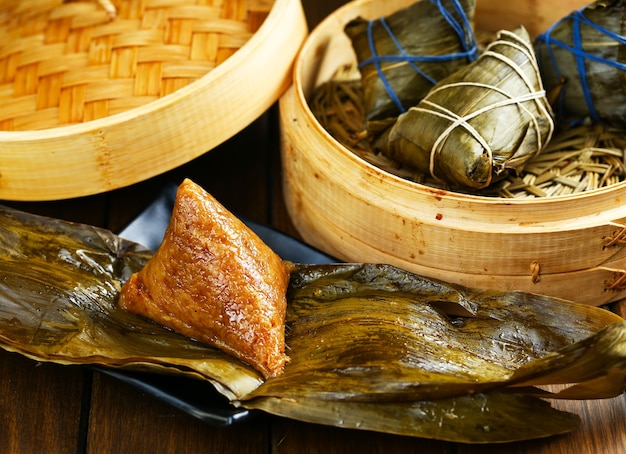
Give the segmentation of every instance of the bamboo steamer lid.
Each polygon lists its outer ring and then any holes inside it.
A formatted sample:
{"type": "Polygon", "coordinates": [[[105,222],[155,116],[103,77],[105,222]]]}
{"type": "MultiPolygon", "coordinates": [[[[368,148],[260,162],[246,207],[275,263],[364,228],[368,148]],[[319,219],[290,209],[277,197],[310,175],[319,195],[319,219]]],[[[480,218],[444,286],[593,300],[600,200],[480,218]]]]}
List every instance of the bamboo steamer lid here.
{"type": "Polygon", "coordinates": [[[301,3],[297,0],[113,0],[118,15],[112,20],[99,0],[2,0],[0,7],[0,200],[54,200],[96,194],[136,183],[181,165],[210,150],[242,130],[271,106],[290,84],[292,63],[308,31],[301,3]]]}
{"type": "MultiPolygon", "coordinates": [[[[365,0],[348,3],[327,17],[308,37],[294,64],[294,83],[280,100],[283,183],[286,205],[295,227],[306,242],[344,261],[390,263],[425,276],[472,287],[501,290],[518,290],[544,294],[598,306],[626,297],[626,252],[623,247],[626,236],[626,187],[624,183],[575,195],[524,200],[482,197],[435,189],[400,178],[366,162],[333,139],[315,119],[306,101],[317,85],[329,79],[340,66],[356,62],[351,44],[343,33],[345,24],[356,17],[377,18],[409,5],[411,0],[378,1],[365,0]]],[[[476,21],[478,29],[496,31],[502,28],[514,28],[521,22],[533,36],[566,14],[587,4],[586,0],[550,2],[500,2],[493,0],[477,0],[476,21]]]]}

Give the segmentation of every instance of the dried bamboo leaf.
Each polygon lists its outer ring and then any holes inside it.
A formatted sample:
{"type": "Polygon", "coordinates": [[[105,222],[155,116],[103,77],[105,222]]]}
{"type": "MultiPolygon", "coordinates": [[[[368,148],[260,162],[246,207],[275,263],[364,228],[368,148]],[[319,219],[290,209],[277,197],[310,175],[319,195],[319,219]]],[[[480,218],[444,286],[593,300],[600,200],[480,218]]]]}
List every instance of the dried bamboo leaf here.
{"type": "Polygon", "coordinates": [[[556,410],[543,400],[525,395],[492,392],[438,400],[411,402],[374,403],[335,401],[323,401],[301,397],[293,399],[261,398],[245,402],[244,407],[251,409],[258,409],[277,415],[303,421],[346,428],[376,431],[395,434],[465,443],[502,443],[541,438],[569,432],[579,427],[580,420],[577,415],[556,410]]]}
{"type": "Polygon", "coordinates": [[[342,80],[332,79],[317,87],[309,103],[312,111],[327,131],[341,143],[352,149],[371,150],[366,140],[367,134],[362,121],[364,117],[361,84],[359,80],[342,80]]]}
{"type": "Polygon", "coordinates": [[[513,170],[520,171],[526,162],[541,151],[551,138],[554,127],[550,107],[546,99],[535,57],[527,32],[522,27],[514,33],[502,30],[477,60],[439,82],[419,104],[400,116],[390,131],[387,142],[381,151],[400,163],[461,188],[479,189],[487,187],[494,181],[504,177],[513,170]]]}
{"type": "Polygon", "coordinates": [[[365,116],[367,121],[393,118],[419,101],[435,83],[476,58],[477,50],[476,42],[471,25],[474,16],[475,0],[444,0],[440,1],[421,0],[388,16],[370,21],[358,17],[346,25],[345,32],[351,40],[359,65],[364,93],[365,116]]]}
{"type": "Polygon", "coordinates": [[[100,364],[119,367],[133,367],[200,378],[208,381],[235,403],[310,422],[474,443],[501,442],[547,436],[572,430],[579,423],[576,416],[554,410],[527,390],[527,386],[556,381],[581,380],[580,384],[568,389],[571,396],[613,395],[624,383],[624,321],[617,315],[598,308],[525,293],[480,292],[426,279],[384,264],[295,265],[290,287],[286,339],[291,359],[282,376],[263,382],[257,372],[218,350],[202,345],[118,308],[116,302],[121,283],[145,264],[151,253],[104,230],[0,208],[0,343],[3,348],[40,360],[69,364],[100,364]]]}
{"type": "MultiPolygon", "coordinates": [[[[247,397],[270,396],[288,399],[302,397],[346,401],[412,401],[443,398],[486,391],[519,382],[531,372],[516,372],[521,366],[564,348],[586,348],[584,341],[607,326],[622,321],[620,317],[605,310],[526,293],[481,293],[420,277],[388,265],[347,264],[308,266],[302,265],[293,273],[287,319],[288,326],[287,341],[293,353],[283,375],[267,381],[247,397]]],[[[615,357],[598,353],[596,359],[604,358],[610,366],[623,367],[623,351],[615,357]]],[[[563,360],[550,362],[550,370],[565,366],[563,360]]],[[[602,370],[594,364],[582,370],[594,374],[602,370]]],[[[626,346],[626,339],[616,338],[617,348],[626,346]]]]}
{"type": "Polygon", "coordinates": [[[250,368],[217,350],[189,340],[150,321],[133,315],[119,308],[116,303],[122,283],[134,272],[142,268],[151,254],[140,246],[120,238],[104,229],[31,215],[6,208],[0,208],[0,277],[0,344],[7,350],[18,352],[34,359],[64,364],[96,364],[120,367],[132,367],[193,376],[211,381],[219,391],[231,399],[243,396],[262,382],[260,375],[250,368]]]}
{"type": "Polygon", "coordinates": [[[536,39],[537,56],[546,89],[555,93],[553,106],[558,119],[565,124],[578,124],[589,121],[617,127],[626,127],[626,90],[624,82],[626,74],[626,3],[621,0],[598,0],[579,10],[574,11],[558,21],[536,39]]]}
{"type": "MultiPolygon", "coordinates": [[[[511,194],[512,197],[519,196],[525,192],[539,197],[564,195],[568,186],[576,190],[590,191],[623,181],[626,171],[624,156],[626,149],[625,131],[603,125],[583,125],[561,130],[553,138],[543,151],[528,162],[521,173],[525,182],[528,178],[534,177],[534,185],[540,185],[546,190],[543,195],[535,193],[532,186],[520,187],[517,194],[511,194]],[[574,177],[573,181],[567,178],[574,177]]],[[[516,181],[516,175],[511,175],[486,191],[496,190],[500,196],[506,196],[502,191],[505,187],[509,191],[513,190],[511,184],[516,181]]]]}

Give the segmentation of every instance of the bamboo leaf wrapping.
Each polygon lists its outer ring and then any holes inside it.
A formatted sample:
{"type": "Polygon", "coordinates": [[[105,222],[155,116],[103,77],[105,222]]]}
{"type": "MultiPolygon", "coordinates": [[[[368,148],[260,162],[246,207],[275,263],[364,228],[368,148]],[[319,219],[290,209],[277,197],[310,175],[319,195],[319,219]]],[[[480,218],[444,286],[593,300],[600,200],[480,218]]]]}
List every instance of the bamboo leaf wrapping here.
{"type": "Polygon", "coordinates": [[[578,416],[553,409],[535,386],[547,383],[573,383],[555,398],[607,398],[623,392],[626,366],[626,323],[617,315],[599,308],[532,294],[481,292],[421,277],[385,264],[295,264],[289,287],[286,339],[291,359],[282,376],[264,381],[257,372],[233,357],[167,330],[153,322],[121,310],[116,303],[122,282],[144,265],[152,253],[105,230],[0,208],[0,346],[37,360],[68,364],[96,364],[193,377],[209,382],[235,404],[309,422],[470,443],[493,443],[549,436],[574,430],[579,423],[578,416]]]}
{"type": "Polygon", "coordinates": [[[480,189],[516,170],[520,170],[526,162],[541,151],[551,139],[554,129],[554,123],[530,40],[525,29],[521,28],[513,32],[503,30],[478,59],[438,83],[421,102],[400,116],[389,132],[388,138],[381,151],[396,161],[454,186],[464,188],[480,189]]]}

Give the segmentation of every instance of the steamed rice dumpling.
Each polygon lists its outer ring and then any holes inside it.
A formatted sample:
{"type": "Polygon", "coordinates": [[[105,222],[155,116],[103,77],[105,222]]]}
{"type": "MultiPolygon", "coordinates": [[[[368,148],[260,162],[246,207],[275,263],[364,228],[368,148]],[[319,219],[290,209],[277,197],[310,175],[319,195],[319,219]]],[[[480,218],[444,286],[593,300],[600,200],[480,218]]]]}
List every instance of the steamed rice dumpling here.
{"type": "MultiPolygon", "coordinates": [[[[120,286],[132,272],[143,270],[153,253],[102,228],[39,216],[0,206],[0,348],[34,359],[62,364],[97,364],[207,380],[233,404],[311,423],[468,443],[499,443],[545,437],[574,430],[579,426],[579,416],[552,408],[547,399],[603,399],[620,396],[605,406],[621,416],[626,375],[626,321],[603,308],[527,293],[472,289],[423,277],[387,264],[292,264],[287,296],[286,339],[291,359],[280,376],[266,380],[234,357],[190,339],[126,311],[117,304],[120,286]],[[550,384],[564,384],[555,395],[544,387],[550,384]]],[[[236,280],[240,275],[226,250],[231,245],[235,254],[246,254],[260,244],[208,197],[186,182],[174,208],[175,237],[170,231],[165,240],[172,263],[162,249],[159,258],[174,276],[160,276],[169,283],[179,278],[181,287],[191,288],[182,268],[192,273],[212,268],[175,260],[205,258],[204,249],[215,251],[236,280]],[[187,232],[199,237],[176,252],[174,241],[188,241],[187,232]],[[207,223],[196,219],[205,215],[216,217],[207,223]],[[182,217],[180,211],[192,210],[182,217]]],[[[269,270],[249,259],[249,274],[269,270]]],[[[270,244],[282,245],[283,236],[269,235],[270,244]]],[[[302,248],[292,256],[312,257],[302,248]]],[[[201,308],[190,304],[191,317],[201,308]]],[[[567,406],[577,412],[588,407],[567,406]]],[[[243,291],[232,297],[246,297],[243,291]]],[[[202,275],[203,284],[211,281],[202,275]]]]}
{"type": "Polygon", "coordinates": [[[621,0],[600,0],[572,13],[558,21],[536,39],[536,52],[545,86],[548,91],[554,93],[553,107],[558,120],[567,125],[587,122],[602,123],[616,127],[626,127],[626,2],[621,0]]]}
{"type": "Polygon", "coordinates": [[[350,39],[359,64],[364,93],[364,101],[367,121],[384,120],[396,117],[424,97],[435,83],[476,58],[477,47],[471,24],[474,16],[475,0],[421,0],[388,16],[369,21],[362,18],[354,19],[346,25],[345,32],[350,39]]]}
{"type": "Polygon", "coordinates": [[[216,347],[251,365],[267,378],[281,373],[288,358],[285,354],[284,328],[289,271],[285,263],[253,232],[200,187],[188,179],[179,186],[170,222],[161,245],[143,269],[132,275],[122,288],[119,303],[122,308],[150,319],[179,333],[216,347]]]}
{"type": "Polygon", "coordinates": [[[395,161],[458,188],[480,189],[505,176],[512,170],[520,170],[527,161],[541,151],[551,138],[554,127],[551,110],[545,94],[529,35],[523,27],[513,32],[502,30],[477,60],[439,82],[419,104],[400,116],[391,129],[380,151],[395,161]]]}

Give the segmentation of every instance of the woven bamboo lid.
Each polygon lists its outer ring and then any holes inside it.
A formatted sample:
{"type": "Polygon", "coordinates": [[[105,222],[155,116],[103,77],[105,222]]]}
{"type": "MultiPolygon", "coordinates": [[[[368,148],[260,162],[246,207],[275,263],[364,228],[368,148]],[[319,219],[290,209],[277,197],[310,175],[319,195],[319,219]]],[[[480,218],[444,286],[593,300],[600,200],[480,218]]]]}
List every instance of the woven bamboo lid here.
{"type": "Polygon", "coordinates": [[[5,0],[0,2],[0,200],[50,200],[95,194],[135,183],[176,167],[215,147],[244,128],[274,103],[289,84],[292,62],[307,32],[302,5],[296,0],[112,0],[116,11],[113,19],[102,0],[67,1],[57,0],[5,0]]]}

